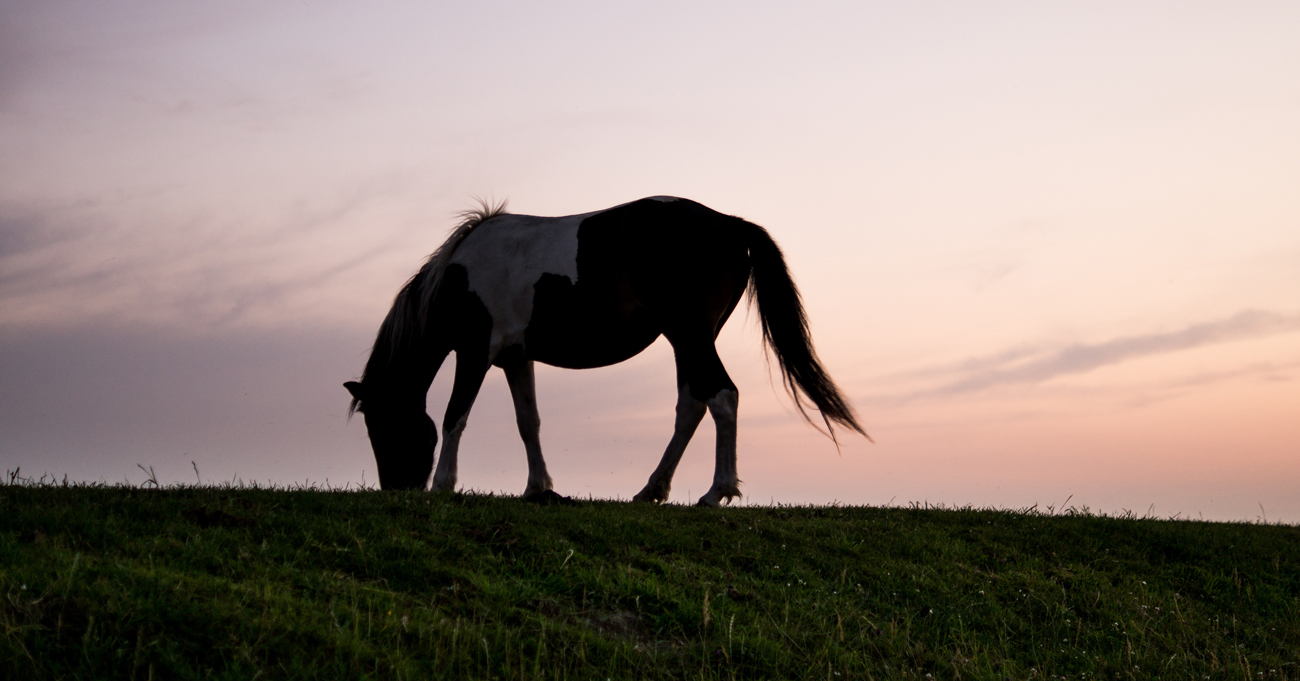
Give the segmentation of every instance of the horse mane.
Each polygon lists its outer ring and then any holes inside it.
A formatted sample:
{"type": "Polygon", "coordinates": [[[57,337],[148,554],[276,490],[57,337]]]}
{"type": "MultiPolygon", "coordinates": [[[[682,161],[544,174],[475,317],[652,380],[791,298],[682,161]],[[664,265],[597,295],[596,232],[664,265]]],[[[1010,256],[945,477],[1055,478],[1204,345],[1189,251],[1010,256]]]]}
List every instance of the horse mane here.
{"type": "MultiPolygon", "coordinates": [[[[476,199],[477,206],[456,213],[458,222],[444,241],[428,258],[422,266],[400,289],[389,312],[381,326],[370,357],[359,381],[363,384],[381,364],[386,365],[392,358],[424,337],[428,320],[428,310],[441,283],[443,273],[457,249],[469,234],[486,221],[506,213],[508,203],[506,199],[498,202],[476,199]]],[[[349,415],[356,413],[361,401],[354,397],[349,408],[349,415]]]]}

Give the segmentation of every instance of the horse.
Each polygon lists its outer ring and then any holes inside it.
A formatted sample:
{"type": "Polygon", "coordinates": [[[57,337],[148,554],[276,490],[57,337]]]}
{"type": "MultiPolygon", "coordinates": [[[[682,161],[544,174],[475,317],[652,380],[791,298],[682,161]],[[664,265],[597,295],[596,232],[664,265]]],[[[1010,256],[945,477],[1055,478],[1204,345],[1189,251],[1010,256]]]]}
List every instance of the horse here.
{"type": "Polygon", "coordinates": [[[657,467],[633,501],[666,502],[674,472],[706,410],[716,425],[716,463],[712,485],[697,505],[715,507],[740,495],[736,466],[738,392],[716,351],[715,339],[747,290],[751,307],[757,307],[764,345],[777,360],[783,384],[802,416],[812,424],[803,399],[818,411],[829,435],[838,445],[832,423],[869,437],[815,354],[802,301],[779,248],[764,228],[682,198],[656,196],[577,216],[541,217],[506,213],[504,202],[460,213],[461,222],[401,289],[382,324],[360,380],[344,383],[352,398],[348,414],[362,412],[378,468],[381,489],[425,489],[432,468],[438,432],[425,409],[426,393],[448,354],[456,352],[454,383],[443,421],[444,440],[430,490],[451,491],[456,486],[458,447],[470,410],[489,368],[500,367],[507,378],[529,466],[524,500],[564,499],[554,492],[539,441],[540,422],[535,395],[534,362],[578,370],[611,365],[633,358],[663,334],[674,351],[678,392],[674,433],[657,467]]]}

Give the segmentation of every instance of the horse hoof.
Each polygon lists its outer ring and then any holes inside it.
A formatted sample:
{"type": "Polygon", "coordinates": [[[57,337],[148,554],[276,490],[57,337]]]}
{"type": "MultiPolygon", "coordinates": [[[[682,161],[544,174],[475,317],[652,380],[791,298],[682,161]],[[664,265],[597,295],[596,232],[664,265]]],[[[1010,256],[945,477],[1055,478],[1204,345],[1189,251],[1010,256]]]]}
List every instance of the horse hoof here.
{"type": "Polygon", "coordinates": [[[552,490],[545,490],[527,494],[522,497],[523,501],[543,506],[552,505],[560,505],[577,506],[578,502],[569,497],[562,496],[552,490]]]}

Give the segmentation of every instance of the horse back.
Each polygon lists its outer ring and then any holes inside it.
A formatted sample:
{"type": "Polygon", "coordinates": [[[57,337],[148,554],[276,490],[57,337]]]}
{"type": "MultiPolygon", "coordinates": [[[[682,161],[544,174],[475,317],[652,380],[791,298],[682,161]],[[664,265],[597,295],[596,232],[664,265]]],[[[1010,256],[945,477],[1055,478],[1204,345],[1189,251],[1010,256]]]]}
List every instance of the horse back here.
{"type": "Polygon", "coordinates": [[[479,298],[492,320],[489,357],[495,357],[503,348],[520,345],[529,358],[562,367],[585,368],[617,363],[639,353],[662,333],[681,328],[716,335],[744,292],[750,269],[742,219],[725,216],[693,201],[655,197],[588,214],[551,218],[503,214],[481,224],[459,247],[449,263],[466,268],[468,293],[479,298]]]}

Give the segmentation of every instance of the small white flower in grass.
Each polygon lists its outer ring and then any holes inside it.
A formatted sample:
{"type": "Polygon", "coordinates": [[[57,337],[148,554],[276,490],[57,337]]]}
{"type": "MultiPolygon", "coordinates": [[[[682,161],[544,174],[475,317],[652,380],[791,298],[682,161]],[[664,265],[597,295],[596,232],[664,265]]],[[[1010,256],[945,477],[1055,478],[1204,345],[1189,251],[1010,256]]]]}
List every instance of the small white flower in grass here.
{"type": "Polygon", "coordinates": [[[22,584],[21,586],[21,590],[25,590],[27,589],[27,585],[26,584],[22,584]]]}

